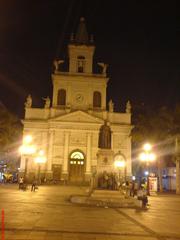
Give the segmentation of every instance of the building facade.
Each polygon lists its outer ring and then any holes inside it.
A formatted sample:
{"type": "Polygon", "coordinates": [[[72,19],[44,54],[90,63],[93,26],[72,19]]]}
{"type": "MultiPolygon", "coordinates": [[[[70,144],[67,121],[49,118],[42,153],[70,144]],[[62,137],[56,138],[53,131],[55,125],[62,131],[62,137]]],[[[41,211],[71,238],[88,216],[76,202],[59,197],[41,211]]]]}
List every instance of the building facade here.
{"type": "MultiPolygon", "coordinates": [[[[101,63],[97,63],[101,73],[93,73],[93,59],[95,47],[92,37],[90,39],[86,29],[85,20],[81,18],[78,29],[75,35],[72,35],[68,45],[69,69],[67,72],[62,71],[64,60],[54,60],[54,71],[52,74],[53,94],[52,103],[48,96],[45,100],[44,108],[34,108],[32,105],[32,99],[30,94],[25,105],[24,132],[24,136],[28,134],[32,135],[33,139],[33,144],[39,149],[44,149],[47,161],[41,165],[40,174],[48,179],[54,179],[58,180],[65,179],[70,182],[84,182],[88,181],[96,170],[98,164],[99,138],[100,129],[105,122],[111,129],[111,137],[110,150],[117,159],[118,155],[123,156],[126,162],[126,175],[131,177],[131,140],[130,133],[132,128],[131,121],[131,107],[128,100],[125,113],[114,112],[114,105],[112,99],[106,107],[106,94],[108,79],[106,72],[107,68],[107,64],[101,63]]],[[[26,172],[30,179],[36,174],[38,170],[37,163],[34,162],[34,154],[28,156],[22,155],[21,160],[20,172],[26,172]]]]}

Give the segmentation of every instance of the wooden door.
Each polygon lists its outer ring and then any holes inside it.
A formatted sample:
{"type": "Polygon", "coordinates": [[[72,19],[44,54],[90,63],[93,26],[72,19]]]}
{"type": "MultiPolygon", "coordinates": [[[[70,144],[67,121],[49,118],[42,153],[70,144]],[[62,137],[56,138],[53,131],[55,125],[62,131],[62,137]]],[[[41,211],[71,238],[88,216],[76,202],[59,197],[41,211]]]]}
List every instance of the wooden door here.
{"type": "Polygon", "coordinates": [[[69,178],[70,182],[79,183],[83,182],[84,180],[84,159],[71,159],[70,161],[69,178]]]}
{"type": "Polygon", "coordinates": [[[55,164],[52,165],[53,176],[53,180],[58,181],[61,179],[61,165],[55,164]]]}

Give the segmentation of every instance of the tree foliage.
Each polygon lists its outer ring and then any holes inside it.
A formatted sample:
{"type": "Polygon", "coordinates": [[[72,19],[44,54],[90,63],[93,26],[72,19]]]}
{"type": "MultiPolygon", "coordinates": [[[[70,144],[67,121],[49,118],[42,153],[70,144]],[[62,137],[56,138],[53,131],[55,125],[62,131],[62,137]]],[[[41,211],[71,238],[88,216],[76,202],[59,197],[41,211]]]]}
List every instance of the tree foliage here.
{"type": "Polygon", "coordinates": [[[11,151],[11,150],[19,145],[21,136],[22,134],[22,125],[19,119],[13,114],[8,111],[5,107],[1,105],[0,108],[0,151],[2,152],[7,151],[11,151]]]}
{"type": "Polygon", "coordinates": [[[171,137],[173,126],[173,122],[174,120],[172,112],[166,107],[162,107],[158,109],[153,109],[147,108],[141,109],[141,111],[137,113],[133,116],[133,121],[134,127],[132,131],[132,139],[133,143],[138,145],[143,143],[147,141],[156,144],[160,145],[165,143],[165,140],[169,139],[171,137]]]}
{"type": "MultiPolygon", "coordinates": [[[[132,140],[135,151],[134,152],[134,158],[138,153],[138,151],[142,151],[142,146],[145,142],[149,142],[153,144],[153,148],[157,155],[157,160],[156,162],[159,169],[166,165],[171,163],[175,152],[175,136],[180,135],[180,104],[178,103],[174,109],[170,109],[166,107],[162,107],[155,109],[143,106],[139,106],[134,109],[133,118],[133,123],[134,127],[132,131],[132,140]]],[[[142,166],[138,161],[134,161],[134,167],[135,171],[142,166]]]]}
{"type": "Polygon", "coordinates": [[[176,135],[180,135],[180,103],[175,105],[177,106],[175,107],[173,115],[174,115],[173,122],[174,126],[173,124],[172,134],[178,136],[176,135]]]}

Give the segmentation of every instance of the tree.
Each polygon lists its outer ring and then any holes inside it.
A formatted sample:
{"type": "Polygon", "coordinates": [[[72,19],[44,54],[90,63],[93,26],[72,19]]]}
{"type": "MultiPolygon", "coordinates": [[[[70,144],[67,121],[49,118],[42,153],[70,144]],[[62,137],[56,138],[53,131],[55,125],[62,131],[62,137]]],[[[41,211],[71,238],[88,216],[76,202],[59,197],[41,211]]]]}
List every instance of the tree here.
{"type": "Polygon", "coordinates": [[[173,124],[172,135],[179,135],[180,133],[180,103],[176,104],[173,115],[174,116],[173,119],[173,124]]]}
{"type": "Polygon", "coordinates": [[[15,160],[16,156],[14,153],[15,151],[17,154],[17,150],[20,144],[20,141],[22,133],[22,125],[19,119],[15,115],[11,113],[1,104],[0,107],[0,145],[1,159],[7,159],[8,162],[10,162],[10,158],[11,160],[12,158],[12,163],[9,163],[10,165],[14,162],[13,159],[15,160]]]}
{"type": "MultiPolygon", "coordinates": [[[[156,152],[158,157],[157,160],[158,168],[159,186],[161,192],[163,190],[162,185],[162,168],[165,163],[164,158],[170,151],[169,144],[171,137],[174,119],[172,114],[169,109],[166,108],[168,107],[162,107],[158,109],[152,109],[148,107],[148,108],[143,106],[143,107],[137,109],[137,111],[133,116],[133,120],[134,128],[132,131],[132,141],[136,148],[140,147],[143,143],[147,141],[153,143],[154,145],[153,147],[156,152]]],[[[136,111],[136,109],[133,110],[136,111]]]]}

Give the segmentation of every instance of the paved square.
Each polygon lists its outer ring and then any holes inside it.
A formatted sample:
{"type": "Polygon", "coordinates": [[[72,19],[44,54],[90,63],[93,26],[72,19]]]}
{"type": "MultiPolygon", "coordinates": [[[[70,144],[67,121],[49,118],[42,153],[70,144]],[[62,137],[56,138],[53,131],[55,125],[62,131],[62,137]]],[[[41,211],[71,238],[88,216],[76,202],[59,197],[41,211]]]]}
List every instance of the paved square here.
{"type": "Polygon", "coordinates": [[[132,240],[143,239],[147,240],[162,239],[180,239],[180,196],[165,194],[158,196],[149,197],[151,207],[145,211],[139,211],[132,209],[91,207],[77,205],[69,203],[69,196],[73,194],[86,194],[87,187],[59,186],[40,186],[38,192],[32,192],[29,190],[25,192],[19,191],[17,185],[0,185],[0,193],[1,199],[0,204],[0,208],[5,210],[5,240],[12,239],[53,240],[57,239],[68,240],[72,239],[83,240],[121,240],[125,239],[132,240]]]}

